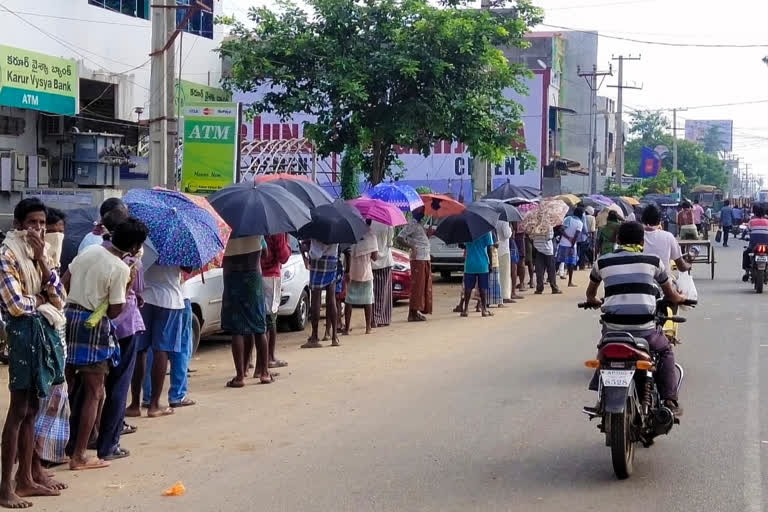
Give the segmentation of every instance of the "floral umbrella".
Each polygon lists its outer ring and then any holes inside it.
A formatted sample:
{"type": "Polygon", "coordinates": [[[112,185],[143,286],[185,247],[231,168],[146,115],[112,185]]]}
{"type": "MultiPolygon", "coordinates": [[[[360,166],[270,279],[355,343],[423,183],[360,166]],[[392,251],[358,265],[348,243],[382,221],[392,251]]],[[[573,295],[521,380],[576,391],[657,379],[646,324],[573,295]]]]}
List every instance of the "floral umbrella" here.
{"type": "MultiPolygon", "coordinates": [[[[227,244],[232,232],[230,227],[212,207],[205,197],[191,194],[183,193],[183,195],[202,208],[208,211],[215,218],[219,231],[219,236],[225,248],[227,244]]],[[[223,265],[224,250],[222,250],[208,263],[200,269],[197,269],[190,273],[184,273],[183,277],[185,281],[199,274],[201,274],[215,268],[219,268],[223,265]]]]}
{"type": "Polygon", "coordinates": [[[374,199],[378,199],[391,204],[395,206],[404,212],[410,212],[420,207],[424,206],[423,200],[415,189],[409,185],[397,183],[381,183],[366,192],[366,196],[374,199]]]}
{"type": "Polygon", "coordinates": [[[563,220],[569,209],[568,205],[560,199],[542,200],[538,208],[525,214],[521,225],[524,231],[530,235],[547,233],[550,229],[562,224],[563,220]]]}

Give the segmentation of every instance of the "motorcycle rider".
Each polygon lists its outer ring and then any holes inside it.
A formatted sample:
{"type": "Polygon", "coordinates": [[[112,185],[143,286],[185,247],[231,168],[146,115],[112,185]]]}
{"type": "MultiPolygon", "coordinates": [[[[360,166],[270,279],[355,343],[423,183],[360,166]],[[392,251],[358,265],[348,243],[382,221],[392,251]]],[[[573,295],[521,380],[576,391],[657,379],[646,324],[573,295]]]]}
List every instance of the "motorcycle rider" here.
{"type": "Polygon", "coordinates": [[[745,272],[742,281],[747,282],[749,279],[751,264],[750,254],[757,245],[768,245],[768,219],[765,218],[765,211],[763,207],[760,203],[754,203],[752,209],[753,217],[748,223],[750,235],[749,244],[743,253],[742,263],[742,267],[745,272]]]}
{"type": "MultiPolygon", "coordinates": [[[[683,413],[678,403],[676,377],[675,358],[667,339],[655,322],[657,284],[662,290],[666,299],[677,305],[686,299],[676,291],[659,256],[643,253],[644,239],[644,226],[638,222],[624,222],[619,229],[617,239],[618,247],[614,252],[603,255],[596,261],[590,274],[590,282],[586,291],[587,304],[601,308],[602,315],[601,319],[603,334],[610,332],[626,332],[646,339],[652,351],[658,355],[658,369],[656,377],[660,395],[665,404],[677,417],[683,413]],[[597,296],[599,286],[604,281],[605,297],[602,303],[597,296]]],[[[599,377],[597,371],[588,389],[596,391],[599,377]]]]}

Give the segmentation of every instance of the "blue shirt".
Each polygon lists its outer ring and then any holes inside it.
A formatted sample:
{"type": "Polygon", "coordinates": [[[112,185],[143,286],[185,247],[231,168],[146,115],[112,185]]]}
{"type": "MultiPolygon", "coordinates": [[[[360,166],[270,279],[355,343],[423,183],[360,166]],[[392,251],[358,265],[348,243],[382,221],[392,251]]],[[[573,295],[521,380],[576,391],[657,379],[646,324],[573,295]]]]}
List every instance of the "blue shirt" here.
{"type": "Polygon", "coordinates": [[[726,226],[732,226],[734,218],[734,211],[730,206],[726,206],[721,209],[720,215],[720,219],[721,225],[726,226]]]}
{"type": "Polygon", "coordinates": [[[743,213],[741,209],[740,208],[736,208],[732,210],[732,214],[734,221],[741,221],[743,217],[743,213]]]}
{"type": "Polygon", "coordinates": [[[465,266],[464,270],[465,274],[479,274],[488,273],[490,263],[487,248],[493,244],[492,236],[489,232],[466,245],[466,251],[465,266]]]}

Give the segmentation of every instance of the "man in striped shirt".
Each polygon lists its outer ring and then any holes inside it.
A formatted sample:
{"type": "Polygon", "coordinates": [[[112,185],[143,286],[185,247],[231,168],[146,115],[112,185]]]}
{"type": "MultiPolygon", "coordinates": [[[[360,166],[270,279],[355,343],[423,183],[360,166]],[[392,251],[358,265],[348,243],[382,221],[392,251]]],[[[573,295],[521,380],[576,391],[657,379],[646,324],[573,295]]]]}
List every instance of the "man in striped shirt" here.
{"type": "Polygon", "coordinates": [[[679,303],[685,300],[674,288],[658,256],[643,253],[644,229],[639,222],[624,222],[619,229],[617,239],[619,247],[616,251],[601,256],[594,265],[590,275],[590,282],[586,292],[587,303],[601,305],[603,332],[618,331],[631,333],[634,337],[642,337],[647,340],[652,351],[658,354],[658,365],[657,380],[660,394],[666,405],[677,415],[681,414],[677,399],[675,360],[667,339],[655,323],[657,283],[661,288],[666,298],[673,303],[679,303]],[[605,299],[601,302],[597,297],[600,282],[604,283],[605,299]]]}
{"type": "Polygon", "coordinates": [[[746,283],[749,279],[749,272],[752,264],[750,255],[754,250],[757,245],[768,245],[768,219],[765,218],[765,210],[761,204],[755,203],[752,209],[754,217],[749,222],[749,233],[750,237],[749,244],[743,253],[742,267],[745,273],[742,279],[746,283]]]}

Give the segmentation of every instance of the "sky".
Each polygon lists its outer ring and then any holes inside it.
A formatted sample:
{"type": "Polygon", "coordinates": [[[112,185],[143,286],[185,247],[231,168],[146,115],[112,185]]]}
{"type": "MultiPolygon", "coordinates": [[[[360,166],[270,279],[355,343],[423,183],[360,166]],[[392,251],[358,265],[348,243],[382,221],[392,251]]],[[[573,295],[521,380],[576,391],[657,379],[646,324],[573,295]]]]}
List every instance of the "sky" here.
{"type": "MultiPolygon", "coordinates": [[[[624,62],[624,84],[643,86],[641,90],[624,90],[624,104],[634,109],[669,109],[676,107],[689,109],[678,113],[678,137],[684,137],[684,119],[732,119],[734,123],[734,154],[750,166],[750,171],[768,178],[768,66],[761,61],[768,53],[768,35],[765,29],[765,21],[768,17],[768,3],[761,0],[730,0],[726,2],[711,0],[534,0],[534,4],[544,9],[546,19],[536,30],[555,31],[570,29],[599,31],[598,68],[605,69],[613,62],[615,74],[617,62],[610,59],[615,55],[640,56],[641,60],[624,62]],[[756,48],[673,47],[615,39],[607,36],[645,41],[695,45],[764,45],[756,48]],[[743,105],[711,106],[747,102],[743,105]]],[[[224,0],[224,11],[243,18],[248,6],[264,4],[265,0],[224,0]]],[[[615,98],[615,90],[605,86],[616,83],[616,78],[609,77],[598,94],[615,98]]]]}

